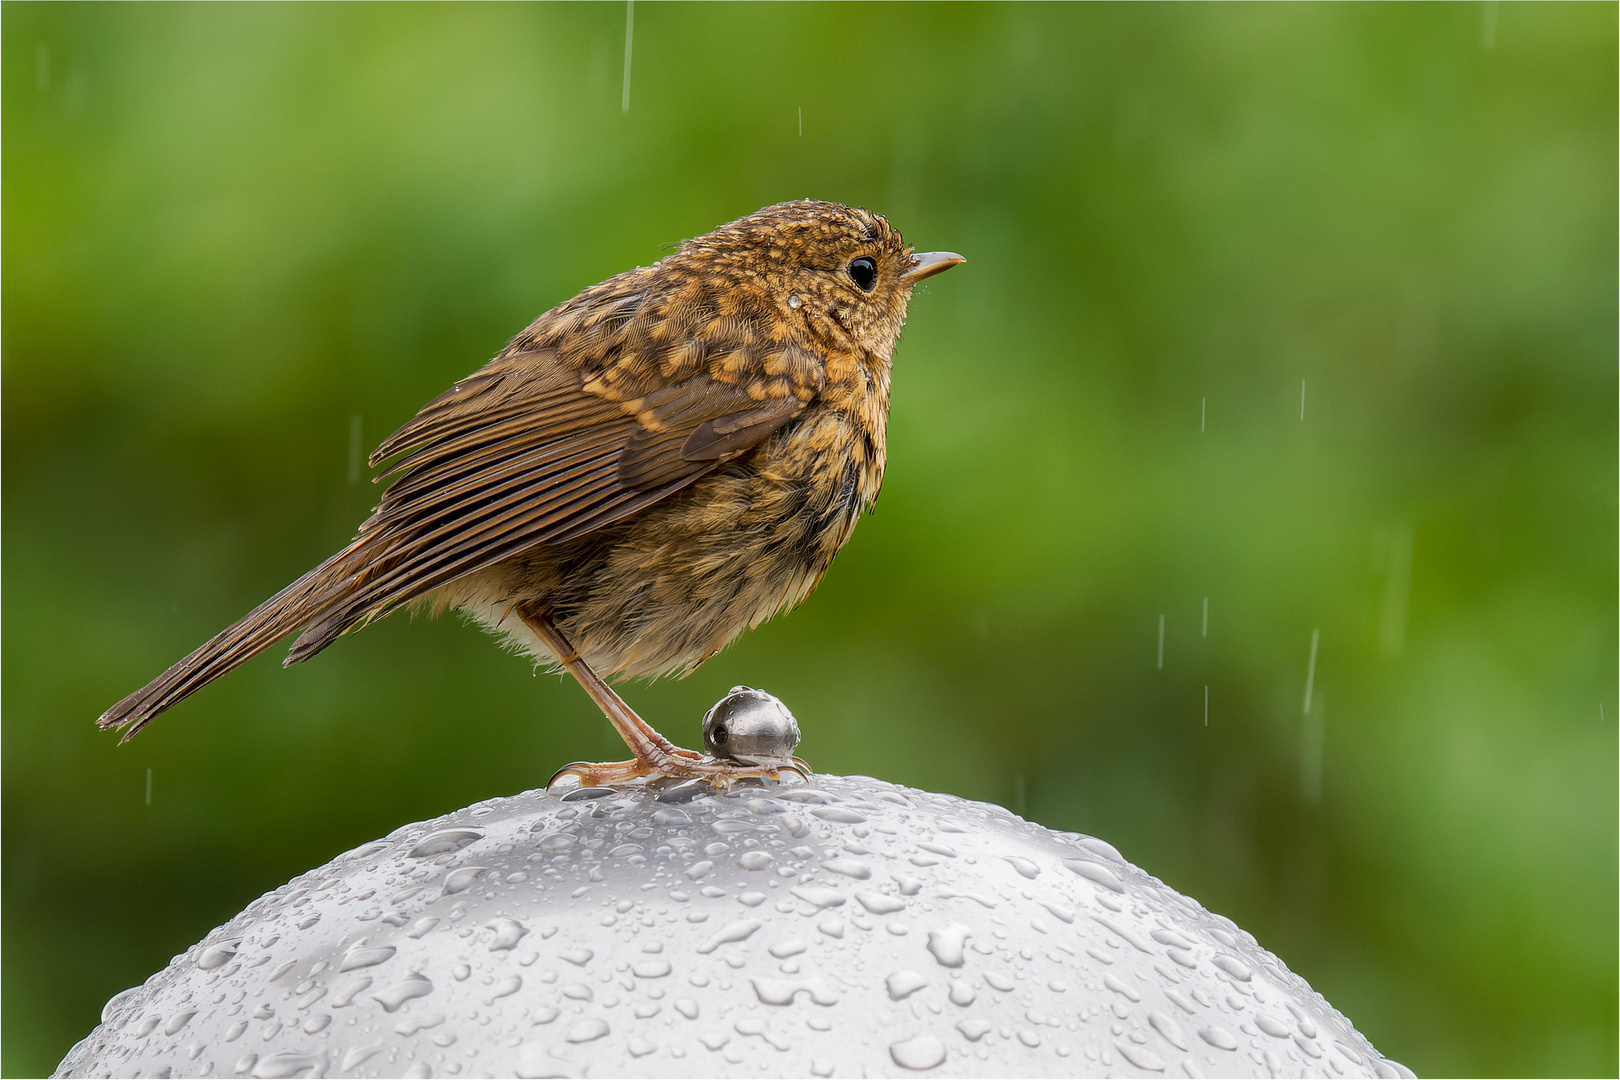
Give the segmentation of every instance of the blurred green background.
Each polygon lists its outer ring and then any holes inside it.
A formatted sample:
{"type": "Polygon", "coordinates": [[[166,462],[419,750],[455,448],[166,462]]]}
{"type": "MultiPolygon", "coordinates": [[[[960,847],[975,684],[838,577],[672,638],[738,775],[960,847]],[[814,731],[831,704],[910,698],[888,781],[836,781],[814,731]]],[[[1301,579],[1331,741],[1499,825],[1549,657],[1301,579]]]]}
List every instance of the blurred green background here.
{"type": "Polygon", "coordinates": [[[4,1073],[43,1074],[96,1023],[101,1004],[286,878],[404,823],[540,784],[564,761],[624,755],[585,697],[455,620],[389,619],[290,672],[269,655],[197,695],[123,749],[91,726],[95,715],[346,541],[376,496],[352,461],[541,312],[584,287],[763,204],[810,195],[885,211],[918,247],[956,249],[971,261],[920,291],[897,359],[886,493],[806,607],[747,636],[686,681],[628,688],[631,703],[691,746],[705,707],[736,682],[768,687],[793,706],[813,765],[999,802],[1049,826],[1104,835],[1136,863],[1254,932],[1389,1054],[1424,1075],[1613,1075],[1617,1068],[1616,5],[636,6],[628,112],[623,110],[625,6],[4,5],[4,1073]]]}

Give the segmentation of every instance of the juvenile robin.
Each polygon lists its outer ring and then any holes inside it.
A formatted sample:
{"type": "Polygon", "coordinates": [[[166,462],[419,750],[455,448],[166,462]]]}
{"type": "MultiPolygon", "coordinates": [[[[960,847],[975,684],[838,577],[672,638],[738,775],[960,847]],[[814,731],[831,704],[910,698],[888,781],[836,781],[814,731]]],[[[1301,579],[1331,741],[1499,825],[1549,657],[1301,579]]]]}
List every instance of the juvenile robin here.
{"type": "Polygon", "coordinates": [[[481,369],[429,403],[371,454],[372,466],[394,459],[375,479],[392,481],[353,542],[99,717],[127,741],[154,717],[289,634],[299,633],[284,664],[306,661],[340,636],[406,605],[459,610],[547,665],[558,665],[576,678],[629,745],[632,761],[566,766],[586,786],[656,777],[728,779],[777,774],[774,766],[717,759],[676,747],[633,712],[602,678],[688,673],[740,634],[805,599],[878,494],[883,476],[892,355],[916,284],[965,260],[951,252],[914,253],[885,218],[862,209],[808,200],[770,206],[687,242],[665,260],[612,277],[542,315],[481,369]]]}

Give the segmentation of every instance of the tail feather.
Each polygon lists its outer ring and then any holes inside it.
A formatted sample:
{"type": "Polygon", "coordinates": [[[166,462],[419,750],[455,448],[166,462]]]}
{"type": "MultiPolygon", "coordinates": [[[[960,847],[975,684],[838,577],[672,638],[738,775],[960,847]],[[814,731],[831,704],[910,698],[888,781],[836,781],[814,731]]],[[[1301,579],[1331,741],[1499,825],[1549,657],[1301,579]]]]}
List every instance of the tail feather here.
{"type": "MultiPolygon", "coordinates": [[[[348,593],[352,547],[310,571],[201,646],[143,688],[121,700],[98,719],[98,727],[123,731],[121,742],[127,742],[152,719],[221,676],[270,648],[279,640],[319,619],[348,593]]],[[[290,664],[310,657],[339,635],[330,631],[314,649],[307,646],[288,658],[290,664]]]]}

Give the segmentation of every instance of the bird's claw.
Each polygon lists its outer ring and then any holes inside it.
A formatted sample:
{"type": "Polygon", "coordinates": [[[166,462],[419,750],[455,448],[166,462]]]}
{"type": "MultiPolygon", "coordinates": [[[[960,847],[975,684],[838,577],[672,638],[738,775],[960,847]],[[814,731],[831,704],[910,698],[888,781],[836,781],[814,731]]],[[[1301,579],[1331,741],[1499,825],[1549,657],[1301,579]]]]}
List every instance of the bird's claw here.
{"type": "Polygon", "coordinates": [[[792,772],[808,783],[814,775],[807,762],[795,756],[786,762],[747,763],[701,755],[689,750],[674,747],[674,752],[653,761],[633,760],[607,763],[573,762],[559,769],[546,784],[548,791],[566,777],[574,776],[581,788],[632,784],[640,786],[660,780],[701,780],[727,791],[738,780],[759,778],[780,782],[783,772],[792,772]]]}

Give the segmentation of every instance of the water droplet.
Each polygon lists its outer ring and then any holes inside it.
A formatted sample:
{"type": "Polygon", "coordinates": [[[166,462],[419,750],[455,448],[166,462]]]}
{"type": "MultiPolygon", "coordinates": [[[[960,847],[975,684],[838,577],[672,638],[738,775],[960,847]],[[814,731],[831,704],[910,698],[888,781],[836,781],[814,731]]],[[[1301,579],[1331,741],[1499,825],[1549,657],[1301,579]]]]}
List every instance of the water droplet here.
{"type": "Polygon", "coordinates": [[[1141,952],[1151,954],[1154,950],[1138,936],[1112,920],[1102,916],[1093,914],[1092,919],[1141,952]]]}
{"type": "Polygon", "coordinates": [[[528,932],[526,928],[516,920],[505,917],[499,917],[486,924],[486,928],[496,931],[487,951],[494,952],[512,949],[528,932]]]}
{"type": "Polygon", "coordinates": [[[418,859],[459,850],[482,838],[484,834],[480,831],[469,829],[447,829],[431,833],[420,841],[407,853],[407,857],[418,859]]]}
{"type": "Polygon", "coordinates": [[[148,1035],[158,1026],[161,1021],[161,1016],[155,1014],[145,1018],[135,1032],[133,1036],[137,1039],[145,1038],[148,1035]]]}
{"type": "Polygon", "coordinates": [[[661,978],[670,974],[672,967],[668,961],[658,960],[654,961],[644,961],[633,964],[631,968],[632,974],[641,979],[661,978]]]}
{"type": "Polygon", "coordinates": [[[858,860],[848,859],[835,859],[822,863],[823,867],[830,872],[858,880],[867,880],[873,875],[869,865],[858,860]]]}
{"type": "Polygon", "coordinates": [[[257,1054],[248,1054],[238,1060],[235,1065],[234,1070],[236,1074],[245,1074],[249,1072],[257,1061],[257,1054]]]}
{"type": "Polygon", "coordinates": [[[444,895],[451,895],[463,892],[470,888],[487,867],[470,866],[458,869],[446,876],[444,884],[444,895]]]}
{"type": "Polygon", "coordinates": [[[957,854],[954,849],[946,845],[922,841],[917,841],[917,847],[935,854],[950,858],[956,858],[957,854]]]}
{"type": "Polygon", "coordinates": [[[770,947],[768,951],[772,956],[778,959],[785,959],[805,952],[809,946],[804,942],[799,940],[790,940],[770,947]]]}
{"type": "Polygon", "coordinates": [[[682,810],[664,807],[655,810],[652,816],[654,822],[659,825],[666,826],[689,824],[692,820],[689,814],[682,810]]]}
{"type": "Polygon", "coordinates": [[[1324,1055],[1321,1047],[1313,1040],[1307,1038],[1300,1034],[1296,1034],[1293,1040],[1297,1046],[1312,1058],[1320,1058],[1324,1055]]]}
{"type": "Polygon", "coordinates": [[[701,954],[709,954],[721,945],[744,940],[761,928],[762,924],[759,920],[749,919],[731,922],[696,949],[701,954]]]}
{"type": "Polygon", "coordinates": [[[840,939],[844,936],[845,928],[844,922],[840,920],[825,920],[817,925],[818,931],[829,937],[840,939]]]}
{"type": "MultiPolygon", "coordinates": [[[[239,940],[217,943],[202,952],[198,960],[198,967],[203,970],[212,970],[222,966],[235,956],[240,944],[239,940]]],[[[115,998],[107,1004],[109,1008],[119,999],[115,998]]]]}
{"type": "Polygon", "coordinates": [[[1193,943],[1179,934],[1169,930],[1161,929],[1155,929],[1150,933],[1151,938],[1161,944],[1184,950],[1190,950],[1194,947],[1193,943]]]}
{"type": "Polygon", "coordinates": [[[591,988],[579,983],[569,983],[561,986],[558,991],[565,997],[571,1000],[590,1001],[594,999],[594,994],[591,988]]]}
{"type": "Polygon", "coordinates": [[[1237,1049],[1238,1044],[1234,1035],[1225,1029],[1217,1026],[1207,1026],[1199,1030],[1199,1036],[1208,1044],[1223,1050],[1232,1051],[1237,1049]]]}
{"type": "Polygon", "coordinates": [[[244,1021],[239,1021],[231,1026],[226,1035],[224,1041],[228,1043],[233,1042],[240,1037],[246,1031],[248,1024],[244,1021]]]}
{"type": "Polygon", "coordinates": [[[601,787],[585,788],[581,787],[570,791],[561,797],[561,802],[589,801],[615,795],[615,790],[611,788],[601,787]]]}
{"type": "Polygon", "coordinates": [[[340,973],[379,964],[393,957],[397,950],[390,946],[366,947],[364,938],[350,946],[338,968],[340,973]]]}
{"type": "Polygon", "coordinates": [[[967,927],[958,923],[953,923],[941,930],[928,932],[927,949],[943,967],[953,968],[964,966],[964,942],[973,932],[967,927]]]}
{"type": "Polygon", "coordinates": [[[688,1020],[695,1020],[699,1014],[699,1006],[692,998],[679,998],[674,1003],[674,1009],[688,1020]]]}
{"type": "Polygon", "coordinates": [[[800,307],[802,303],[800,297],[796,294],[789,295],[788,302],[790,308],[796,309],[800,307]]]}
{"type": "Polygon", "coordinates": [[[1076,843],[1085,850],[1114,862],[1125,864],[1126,860],[1112,845],[1098,838],[1086,836],[1076,836],[1076,843]]]}
{"type": "Polygon", "coordinates": [[[656,1045],[640,1037],[634,1037],[627,1045],[627,1049],[632,1057],[637,1058],[644,1056],[653,1052],[657,1049],[656,1045]]]}
{"type": "Polygon", "coordinates": [[[369,977],[361,977],[345,985],[331,1000],[331,1006],[337,1008],[345,1007],[351,1003],[356,996],[371,986],[373,980],[369,977]]]}
{"type": "Polygon", "coordinates": [[[594,953],[591,949],[577,948],[558,953],[560,958],[578,967],[582,967],[594,957],[594,953]]]}
{"type": "Polygon", "coordinates": [[[1126,1042],[1116,1042],[1115,1047],[1125,1059],[1138,1068],[1150,1071],[1163,1071],[1165,1067],[1165,1062],[1153,1052],[1126,1042]]]}
{"type": "Polygon", "coordinates": [[[1105,975],[1103,980],[1105,987],[1128,998],[1133,1003],[1142,1000],[1137,992],[1114,975],[1110,973],[1105,975]]]}
{"type": "Polygon", "coordinates": [[[518,976],[509,976],[498,981],[492,989],[490,994],[485,1000],[486,1005],[492,1005],[495,1000],[512,994],[518,991],[522,985],[522,978],[518,976]]]}
{"type": "Polygon", "coordinates": [[[1040,869],[1035,863],[1027,859],[1013,856],[1002,857],[1022,876],[1028,879],[1034,879],[1039,875],[1040,869]]]}
{"type": "Polygon", "coordinates": [[[997,972],[987,972],[985,976],[985,982],[994,989],[1003,992],[1009,992],[1014,989],[1014,981],[997,972]]]}
{"type": "Polygon", "coordinates": [[[195,1015],[196,1009],[182,1011],[171,1018],[164,1028],[165,1035],[172,1036],[181,1030],[191,1019],[195,1015]]]}
{"type": "Polygon", "coordinates": [[[1288,1002],[1288,1008],[1293,1015],[1302,1033],[1309,1038],[1316,1038],[1318,1034],[1316,1026],[1310,1017],[1293,1002],[1288,1002]]]}
{"type": "Polygon", "coordinates": [[[859,902],[868,912],[878,915],[886,915],[904,910],[906,903],[896,897],[870,892],[856,892],[856,898],[859,902]]]}
{"type": "Polygon", "coordinates": [[[906,1068],[919,1071],[933,1068],[944,1062],[946,1055],[945,1046],[939,1039],[924,1035],[893,1043],[890,1047],[890,1054],[895,1063],[906,1068]]]}
{"type": "Polygon", "coordinates": [[[972,1004],[976,998],[976,993],[967,983],[958,980],[952,982],[948,995],[951,1002],[958,1006],[965,1007],[972,1004]]]}
{"type": "Polygon", "coordinates": [[[912,896],[917,895],[921,887],[921,881],[914,877],[895,875],[894,877],[901,895],[906,896],[912,896]]]}
{"type": "Polygon", "coordinates": [[[1116,893],[1124,893],[1124,888],[1118,877],[1106,867],[1090,861],[1075,859],[1064,859],[1063,864],[1075,873],[1116,893]]]}
{"type": "Polygon", "coordinates": [[[351,1047],[345,1054],[341,1063],[341,1070],[345,1072],[351,1071],[383,1049],[383,1045],[380,1041],[351,1047]]]}
{"type": "Polygon", "coordinates": [[[406,1001],[429,994],[433,988],[431,981],[418,974],[414,974],[372,995],[373,999],[379,1002],[387,1012],[391,1013],[397,1010],[406,1001]]]}
{"type": "Polygon", "coordinates": [[[846,902],[846,898],[834,889],[819,887],[807,887],[792,888],[789,892],[794,896],[819,908],[841,906],[846,902]]]}
{"type": "Polygon", "coordinates": [[[296,1076],[305,1069],[317,1069],[325,1063],[325,1055],[306,1052],[289,1050],[276,1053],[263,1058],[253,1067],[251,1075],[257,1080],[282,1080],[296,1076]]]}
{"type": "Polygon", "coordinates": [[[889,997],[893,1000],[901,1000],[928,984],[926,979],[915,971],[903,970],[894,972],[887,977],[885,984],[889,997]]]}
{"type": "Polygon", "coordinates": [[[1265,1013],[1260,1013],[1256,1018],[1256,1026],[1266,1034],[1275,1038],[1287,1038],[1290,1032],[1286,1024],[1265,1013]]]}
{"type": "Polygon", "coordinates": [[[858,824],[867,821],[865,817],[853,811],[841,806],[819,806],[811,808],[811,813],[817,817],[827,821],[849,824],[858,824]]]}
{"type": "Polygon", "coordinates": [[[791,1004],[798,993],[806,993],[815,1004],[826,1006],[836,1004],[838,998],[827,981],[819,977],[793,981],[757,977],[750,980],[758,998],[764,1004],[783,1006],[791,1004]]]}
{"type": "Polygon", "coordinates": [[[746,853],[737,860],[737,865],[742,869],[748,871],[757,871],[764,870],[772,864],[773,860],[768,853],[755,850],[746,853]]]}
{"type": "Polygon", "coordinates": [[[405,1020],[399,1023],[394,1029],[397,1034],[408,1037],[413,1036],[423,1030],[431,1028],[443,1023],[447,1017],[444,1013],[435,1013],[424,1016],[405,1020]]]}
{"type": "Polygon", "coordinates": [[[1219,968],[1235,979],[1244,982],[1250,981],[1252,977],[1250,970],[1236,959],[1225,955],[1216,955],[1212,962],[1219,968]]]}
{"type": "Polygon", "coordinates": [[[976,1042],[991,1030],[991,1025],[979,1020],[963,1020],[955,1026],[969,1041],[976,1042]]]}
{"type": "Polygon", "coordinates": [[[708,860],[703,860],[691,866],[686,872],[686,876],[693,880],[700,879],[709,873],[713,868],[713,862],[708,860]]]}
{"type": "Polygon", "coordinates": [[[1189,1046],[1184,1032],[1172,1018],[1162,1012],[1154,1011],[1149,1014],[1149,1023],[1159,1034],[1179,1050],[1186,1051],[1189,1046]]]}

